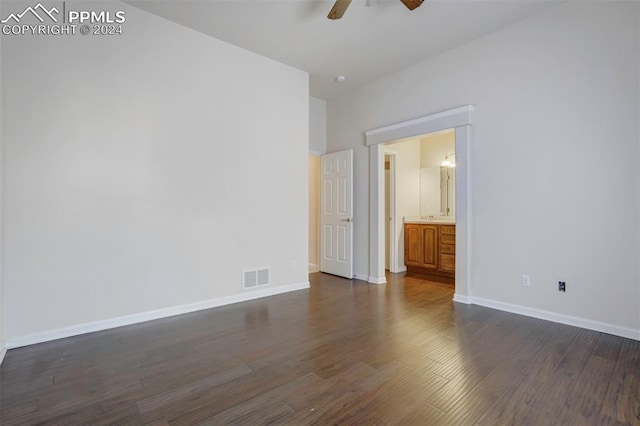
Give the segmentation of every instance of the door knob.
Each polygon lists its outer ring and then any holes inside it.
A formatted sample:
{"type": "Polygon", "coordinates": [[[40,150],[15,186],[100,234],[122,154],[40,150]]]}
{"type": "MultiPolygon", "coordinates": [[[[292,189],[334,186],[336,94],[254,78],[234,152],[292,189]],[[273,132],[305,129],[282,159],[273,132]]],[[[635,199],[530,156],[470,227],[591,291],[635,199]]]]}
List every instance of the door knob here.
{"type": "Polygon", "coordinates": [[[350,218],[345,218],[347,219],[342,219],[342,221],[347,222],[352,222],[352,219],[350,218]]]}

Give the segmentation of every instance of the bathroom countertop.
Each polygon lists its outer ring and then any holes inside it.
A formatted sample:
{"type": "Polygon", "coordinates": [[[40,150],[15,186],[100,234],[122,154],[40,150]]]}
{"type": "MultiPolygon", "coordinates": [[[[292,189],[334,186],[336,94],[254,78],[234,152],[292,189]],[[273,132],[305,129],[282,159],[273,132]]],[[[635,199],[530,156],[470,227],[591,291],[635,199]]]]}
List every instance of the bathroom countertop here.
{"type": "Polygon", "coordinates": [[[404,223],[413,224],[426,224],[447,225],[455,225],[456,223],[455,221],[438,219],[433,220],[417,218],[409,218],[411,219],[406,219],[405,218],[404,223]]]}

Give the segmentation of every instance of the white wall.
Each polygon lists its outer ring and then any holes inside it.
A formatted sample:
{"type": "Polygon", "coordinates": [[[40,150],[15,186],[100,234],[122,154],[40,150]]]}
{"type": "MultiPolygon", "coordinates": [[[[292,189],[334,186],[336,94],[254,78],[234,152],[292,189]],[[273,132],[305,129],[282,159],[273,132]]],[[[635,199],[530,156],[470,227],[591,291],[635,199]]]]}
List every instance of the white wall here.
{"type": "MultiPolygon", "coordinates": [[[[448,131],[429,134],[421,138],[421,167],[440,167],[447,154],[455,153],[455,132],[453,129],[448,131]]],[[[455,156],[449,159],[455,163],[455,156]]]]}
{"type": "Polygon", "coordinates": [[[240,294],[242,268],[270,266],[273,288],[307,284],[309,100],[307,74],[122,4],[116,4],[127,11],[124,36],[2,37],[3,115],[5,142],[5,301],[5,328],[7,341],[35,333],[159,309],[240,294]],[[291,260],[297,260],[297,269],[290,269],[291,260]]]}
{"type": "MultiPolygon", "coordinates": [[[[639,71],[638,3],[569,2],[349,93],[328,103],[328,150],[355,149],[355,206],[368,206],[368,149],[363,142],[363,131],[468,104],[476,105],[470,158],[471,224],[471,290],[473,296],[610,324],[625,329],[640,330],[639,223],[639,158],[638,99],[639,71]],[[531,274],[531,288],[521,287],[520,278],[522,273],[531,274]],[[567,281],[567,293],[557,292],[557,280],[567,281]]],[[[355,211],[355,273],[368,273],[369,209],[361,208],[355,211]]]]}
{"type": "Polygon", "coordinates": [[[402,268],[404,265],[404,233],[403,218],[415,218],[420,216],[420,139],[416,139],[398,143],[386,145],[384,151],[396,153],[396,180],[395,184],[396,190],[396,213],[394,222],[396,227],[395,232],[397,249],[395,255],[397,258],[397,264],[402,268]]]}
{"type": "Polygon", "coordinates": [[[327,153],[326,130],[326,110],[327,106],[326,101],[317,98],[309,97],[309,152],[314,155],[321,155],[327,153]]]}

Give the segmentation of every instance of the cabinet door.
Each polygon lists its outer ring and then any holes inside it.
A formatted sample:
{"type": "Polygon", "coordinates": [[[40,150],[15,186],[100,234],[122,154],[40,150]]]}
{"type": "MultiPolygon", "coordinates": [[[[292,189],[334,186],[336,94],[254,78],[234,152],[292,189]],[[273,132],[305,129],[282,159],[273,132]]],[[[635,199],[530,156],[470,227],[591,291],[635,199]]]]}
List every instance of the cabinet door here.
{"type": "Polygon", "coordinates": [[[421,254],[420,229],[420,225],[416,224],[405,224],[404,230],[405,232],[404,241],[405,239],[405,264],[413,266],[421,266],[421,254]]]}
{"type": "Polygon", "coordinates": [[[420,236],[421,236],[422,262],[419,266],[429,269],[437,269],[438,265],[438,225],[420,225],[421,229],[420,236]]]}

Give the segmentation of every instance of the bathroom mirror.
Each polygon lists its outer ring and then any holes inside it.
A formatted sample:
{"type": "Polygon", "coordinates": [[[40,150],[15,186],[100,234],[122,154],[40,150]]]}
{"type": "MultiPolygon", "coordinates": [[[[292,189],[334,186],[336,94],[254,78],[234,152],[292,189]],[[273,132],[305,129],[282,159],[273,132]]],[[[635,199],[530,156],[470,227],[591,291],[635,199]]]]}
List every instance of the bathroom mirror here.
{"type": "Polygon", "coordinates": [[[437,217],[442,216],[455,217],[455,167],[445,167],[435,166],[420,168],[420,215],[424,218],[431,216],[437,217]]]}

